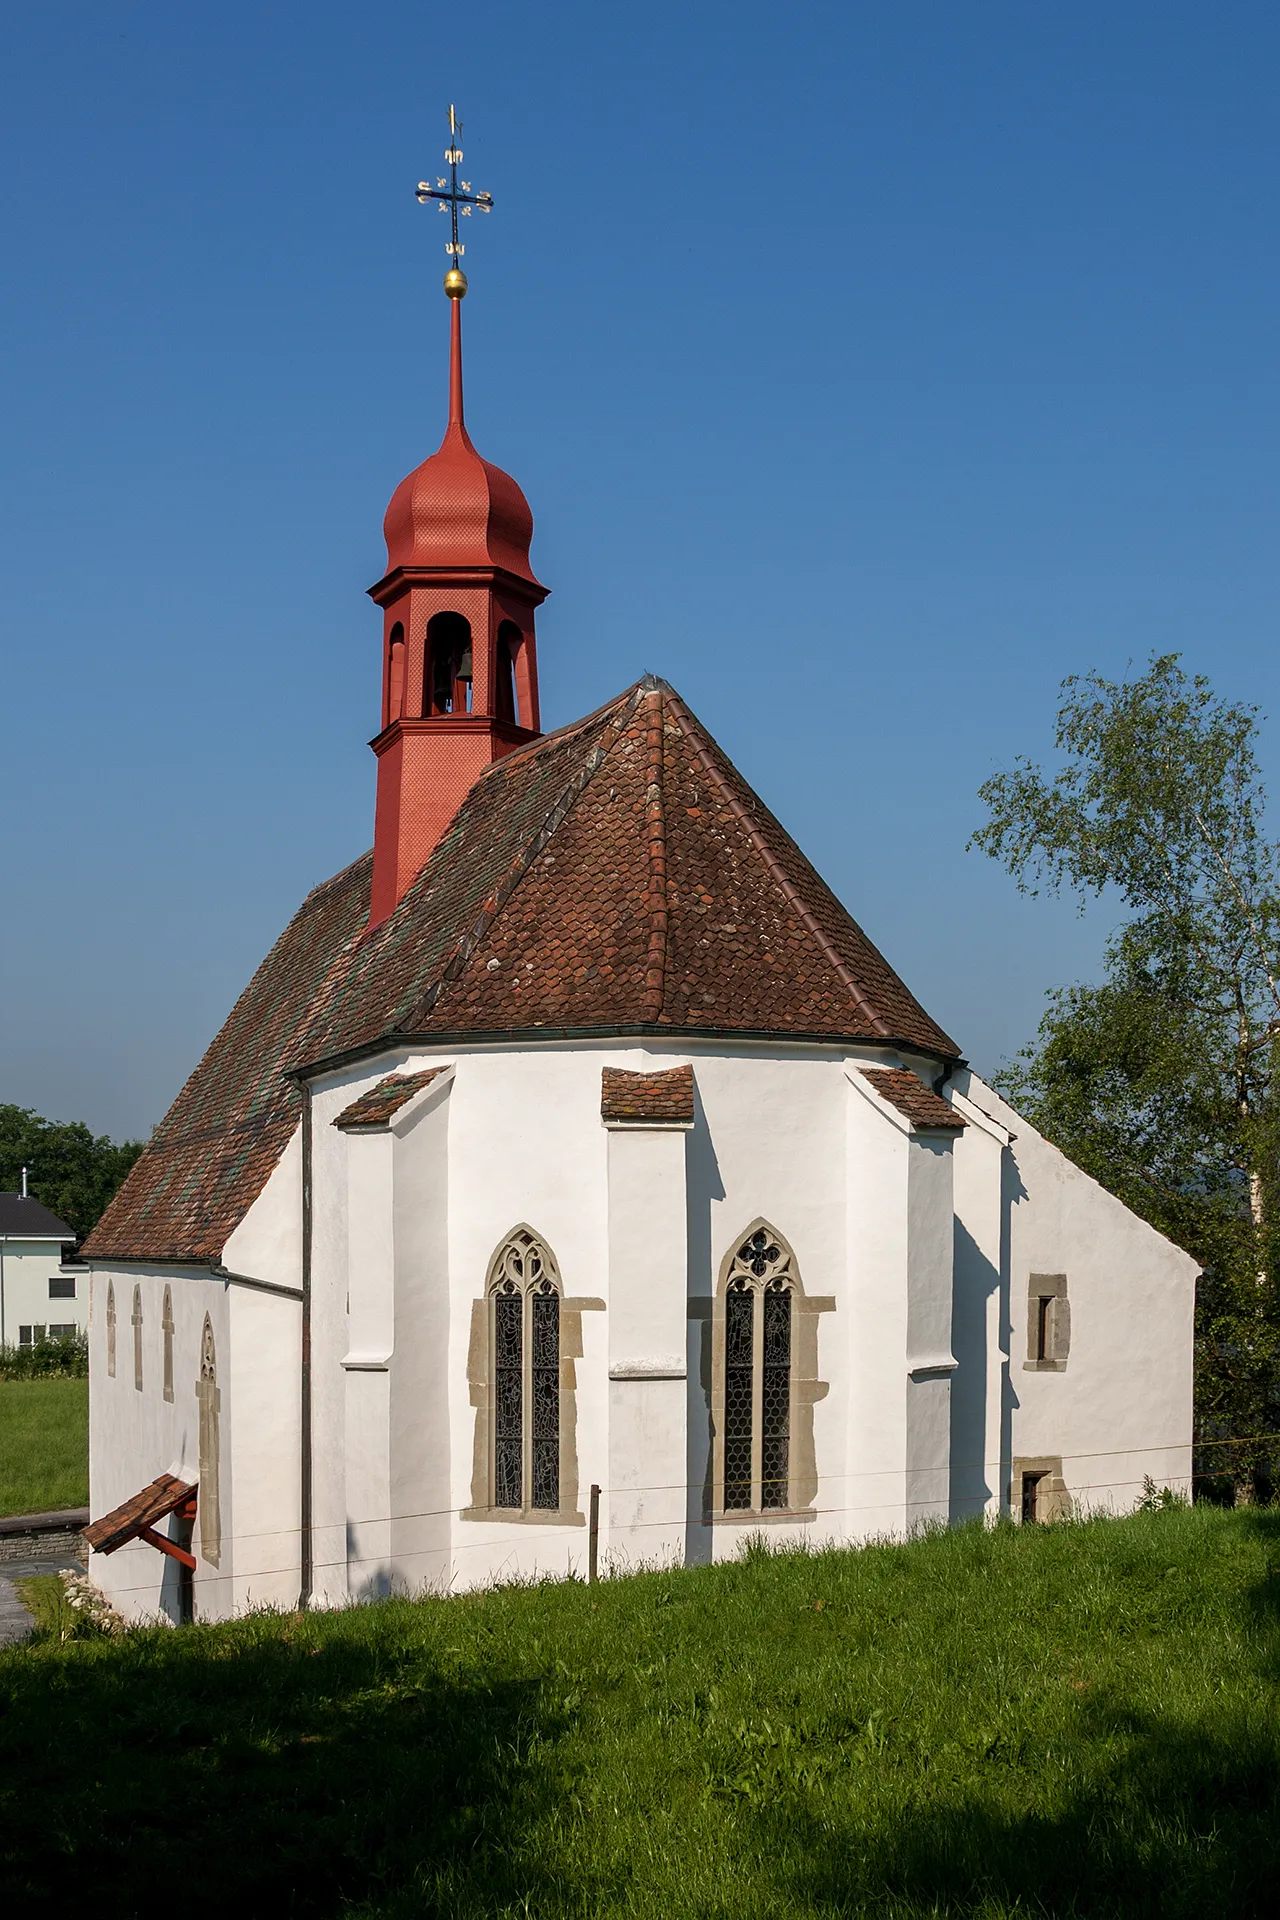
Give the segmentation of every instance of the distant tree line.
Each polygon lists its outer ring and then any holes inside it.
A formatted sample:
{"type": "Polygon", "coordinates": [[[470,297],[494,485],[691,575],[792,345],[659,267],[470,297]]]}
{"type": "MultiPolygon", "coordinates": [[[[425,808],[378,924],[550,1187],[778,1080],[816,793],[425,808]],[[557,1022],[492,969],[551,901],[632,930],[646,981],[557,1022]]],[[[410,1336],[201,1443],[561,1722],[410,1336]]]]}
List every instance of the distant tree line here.
{"type": "Polygon", "coordinates": [[[1073,892],[1082,906],[1099,901],[1118,924],[1107,943],[1103,981],[1053,989],[1037,1038],[998,1079],[1001,1090],[1055,1144],[1155,1227],[1191,1252],[1204,1269],[1197,1296],[1197,1469],[1204,1477],[1224,1468],[1240,1492],[1273,1493],[1280,1431],[1280,850],[1266,835],[1256,708],[1220,699],[1204,677],[1187,675],[1170,654],[1121,683],[1093,674],[1063,682],[1056,731],[1058,766],[1049,772],[1022,758],[980,789],[989,814],[973,842],[1011,871],[1021,891],[1073,892]]]}
{"type": "Polygon", "coordinates": [[[78,1240],[83,1239],[97,1222],[143,1150],[143,1141],[114,1142],[107,1136],[96,1136],[81,1122],[57,1123],[41,1118],[34,1111],[10,1104],[0,1104],[0,1191],[21,1192],[21,1168],[28,1167],[28,1193],[74,1229],[78,1240]]]}

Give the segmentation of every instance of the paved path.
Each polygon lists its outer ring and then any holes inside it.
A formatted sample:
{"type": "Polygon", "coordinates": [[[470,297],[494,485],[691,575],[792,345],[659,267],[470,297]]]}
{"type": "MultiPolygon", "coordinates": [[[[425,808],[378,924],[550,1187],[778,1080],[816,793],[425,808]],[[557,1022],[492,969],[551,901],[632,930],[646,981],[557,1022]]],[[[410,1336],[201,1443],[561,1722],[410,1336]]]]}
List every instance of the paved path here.
{"type": "Polygon", "coordinates": [[[0,1647],[18,1643],[26,1637],[34,1623],[14,1584],[14,1580],[34,1575],[55,1573],[63,1568],[77,1567],[81,1564],[70,1556],[34,1557],[26,1562],[4,1563],[0,1568],[0,1647]]]}

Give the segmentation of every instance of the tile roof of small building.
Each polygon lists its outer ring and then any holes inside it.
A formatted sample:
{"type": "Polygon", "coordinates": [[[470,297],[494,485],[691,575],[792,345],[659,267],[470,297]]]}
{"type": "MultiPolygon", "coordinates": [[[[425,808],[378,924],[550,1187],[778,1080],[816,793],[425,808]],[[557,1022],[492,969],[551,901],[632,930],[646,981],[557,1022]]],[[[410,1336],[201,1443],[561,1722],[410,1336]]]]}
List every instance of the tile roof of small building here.
{"type": "Polygon", "coordinates": [[[77,1237],[74,1229],[61,1220],[35,1198],[17,1193],[0,1193],[0,1234],[21,1238],[55,1238],[66,1243],[73,1243],[77,1237]]]}
{"type": "Polygon", "coordinates": [[[197,1484],[182,1482],[170,1473],[164,1473],[137,1494],[83,1530],[84,1537],[96,1552],[110,1553],[137,1537],[142,1528],[154,1525],[184,1504],[197,1492],[197,1484]]]}
{"type": "Polygon", "coordinates": [[[606,1122],[643,1125],[647,1124],[690,1125],[694,1117],[694,1078],[691,1064],[668,1069],[647,1072],[605,1067],[602,1071],[601,1117],[606,1122]]]}
{"type": "Polygon", "coordinates": [[[297,1071],[406,1042],[452,1045],[472,1037],[645,1034],[765,1035],[906,1046],[943,1059],[959,1057],[954,1042],[938,1027],[672,689],[647,678],[592,715],[525,746],[482,773],[419,877],[387,920],[367,934],[371,854],[310,894],[256,973],[85,1247],[90,1259],[215,1260],[276,1164],[301,1115],[297,1071]]]}
{"type": "Polygon", "coordinates": [[[416,1094],[439,1076],[446,1069],[438,1067],[407,1074],[399,1073],[392,1074],[364,1093],[341,1112],[332,1122],[333,1126],[345,1131],[370,1131],[388,1128],[392,1119],[416,1094]]]}
{"type": "Polygon", "coordinates": [[[917,1128],[960,1131],[969,1124],[949,1103],[922,1082],[916,1074],[907,1069],[862,1069],[863,1075],[881,1096],[917,1128]]]}

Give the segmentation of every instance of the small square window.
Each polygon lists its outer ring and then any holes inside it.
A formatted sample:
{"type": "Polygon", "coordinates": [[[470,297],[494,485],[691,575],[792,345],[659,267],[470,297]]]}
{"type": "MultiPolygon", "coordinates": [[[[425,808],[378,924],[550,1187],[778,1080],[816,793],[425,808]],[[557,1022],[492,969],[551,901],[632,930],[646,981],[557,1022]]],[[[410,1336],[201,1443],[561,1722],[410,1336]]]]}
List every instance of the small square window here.
{"type": "Polygon", "coordinates": [[[74,1299],[76,1295],[76,1280],[74,1275],[51,1275],[48,1283],[49,1299],[74,1299]]]}

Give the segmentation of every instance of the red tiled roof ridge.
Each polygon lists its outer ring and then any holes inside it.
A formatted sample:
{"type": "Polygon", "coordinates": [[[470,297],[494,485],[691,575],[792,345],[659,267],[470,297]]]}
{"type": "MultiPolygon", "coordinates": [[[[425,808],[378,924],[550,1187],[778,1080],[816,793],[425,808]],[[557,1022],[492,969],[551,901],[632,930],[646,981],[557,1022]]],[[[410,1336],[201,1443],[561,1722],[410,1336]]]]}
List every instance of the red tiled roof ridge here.
{"type": "Polygon", "coordinates": [[[645,833],[648,868],[649,929],[642,1010],[646,1018],[658,1022],[664,1013],[669,919],[667,884],[667,857],[663,776],[664,684],[645,685],[640,704],[647,709],[645,740],[646,762],[645,833]]]}
{"type": "MultiPolygon", "coordinates": [[[[833,969],[846,987],[858,1008],[883,1038],[893,1038],[890,1026],[873,1006],[860,985],[773,854],[758,826],[731,788],[719,764],[720,751],[674,690],[669,690],[669,696],[673,711],[679,715],[706,775],[716,786],[730,810],[742,825],[755,849],[766,865],[775,883],[800,916],[807,929],[820,945],[833,969]]],[[[786,833],[779,822],[774,821],[780,832],[786,833]]]]}

